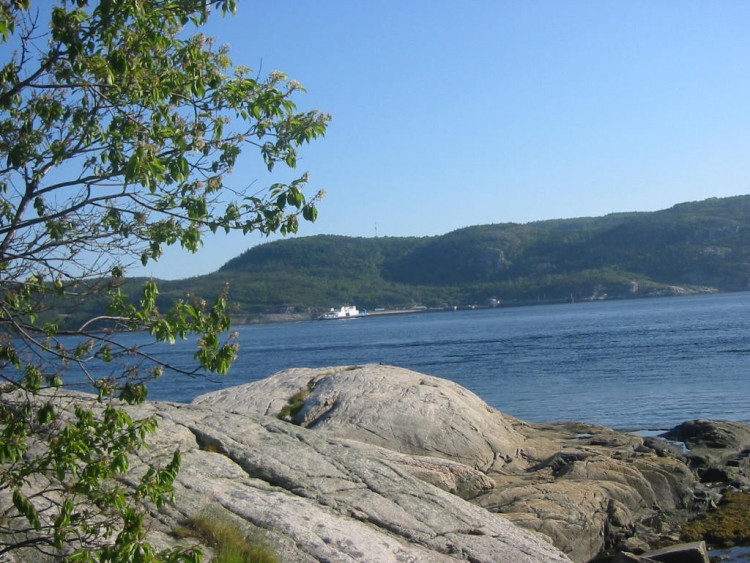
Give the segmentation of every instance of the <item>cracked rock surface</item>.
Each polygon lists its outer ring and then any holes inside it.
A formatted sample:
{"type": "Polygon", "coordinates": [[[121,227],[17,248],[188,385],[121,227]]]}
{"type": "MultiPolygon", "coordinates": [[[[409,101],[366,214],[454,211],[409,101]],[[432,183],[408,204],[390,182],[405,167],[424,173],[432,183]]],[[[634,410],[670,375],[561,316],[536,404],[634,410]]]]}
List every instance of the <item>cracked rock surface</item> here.
{"type": "MultiPolygon", "coordinates": [[[[581,423],[529,424],[493,409],[471,392],[449,381],[391,366],[367,365],[283,371],[267,379],[200,396],[191,404],[152,402],[127,408],[133,417],[158,416],[159,429],[132,461],[129,479],[144,470],[144,463],[167,464],[179,448],[183,463],[175,485],[175,503],[151,515],[150,538],[156,545],[189,544],[196,540],[175,540],[172,533],[192,516],[229,519],[245,532],[260,534],[283,561],[374,562],[581,562],[620,550],[644,552],[655,544],[673,540],[676,523],[710,508],[725,487],[750,491],[750,424],[697,420],[676,428],[672,437],[688,447],[581,423]]],[[[91,395],[77,394],[75,401],[96,401],[91,395]]]]}
{"type": "Polygon", "coordinates": [[[392,366],[372,364],[364,366],[347,366],[335,368],[294,368],[252,383],[200,396],[192,403],[212,406],[233,412],[263,414],[277,416],[293,395],[300,391],[308,391],[303,406],[289,418],[295,425],[409,454],[445,458],[484,471],[497,470],[510,463],[524,463],[517,455],[518,448],[526,441],[520,430],[525,424],[490,407],[476,395],[453,382],[392,366]]]}
{"type": "Polygon", "coordinates": [[[138,415],[156,414],[161,418],[158,435],[144,455],[152,460],[169,457],[179,444],[183,461],[176,488],[176,504],[166,512],[155,515],[165,531],[187,516],[217,510],[259,529],[279,553],[282,561],[474,561],[561,562],[570,560],[544,539],[441,489],[418,479],[402,469],[402,465],[379,456],[378,449],[340,440],[271,418],[250,414],[224,413],[210,406],[152,403],[136,408],[138,415]]]}
{"type": "MultiPolygon", "coordinates": [[[[281,417],[303,430],[347,445],[356,453],[386,462],[392,468],[458,496],[525,529],[539,533],[575,561],[587,561],[602,553],[616,551],[636,543],[644,547],[679,540],[675,534],[677,523],[707,509],[707,497],[684,451],[662,440],[620,433],[603,427],[581,423],[529,424],[492,409],[474,394],[452,382],[393,366],[368,365],[310,369],[289,369],[257,382],[197,397],[194,404],[237,413],[281,417]],[[295,397],[304,399],[292,407],[295,397]]],[[[726,440],[728,449],[748,447],[743,439],[726,440]]],[[[422,537],[417,531],[408,533],[409,538],[422,537]]],[[[732,436],[741,435],[734,425],[732,436]]],[[[722,459],[734,455],[724,451],[722,459]]]]}

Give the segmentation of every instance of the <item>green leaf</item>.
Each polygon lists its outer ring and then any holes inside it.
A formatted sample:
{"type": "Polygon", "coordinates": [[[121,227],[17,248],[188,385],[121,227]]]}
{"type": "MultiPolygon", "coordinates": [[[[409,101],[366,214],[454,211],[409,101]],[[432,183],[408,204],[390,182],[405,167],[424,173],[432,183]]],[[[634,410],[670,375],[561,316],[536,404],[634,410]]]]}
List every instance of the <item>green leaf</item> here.
{"type": "Polygon", "coordinates": [[[127,456],[122,452],[120,452],[114,456],[111,465],[113,471],[123,474],[128,470],[129,464],[127,456]]]}
{"type": "MultiPolygon", "coordinates": [[[[3,464],[7,462],[16,462],[20,460],[24,454],[25,448],[23,445],[0,441],[0,464],[3,464]]],[[[21,438],[21,431],[18,431],[17,439],[21,438]]]]}
{"type": "Polygon", "coordinates": [[[18,490],[14,490],[12,496],[12,501],[16,509],[24,516],[25,516],[29,524],[33,526],[35,530],[39,531],[41,529],[41,525],[37,511],[29,499],[18,490]]]}
{"type": "Polygon", "coordinates": [[[129,404],[139,404],[146,400],[147,390],[146,386],[140,383],[126,383],[123,387],[120,393],[119,398],[129,404]]]}
{"type": "Polygon", "coordinates": [[[34,207],[37,213],[42,218],[45,214],[46,209],[43,198],[41,197],[36,197],[34,200],[34,207]]]}
{"type": "Polygon", "coordinates": [[[59,514],[54,523],[54,532],[53,543],[57,549],[61,549],[63,546],[67,538],[67,529],[70,524],[74,509],[74,504],[71,498],[66,498],[61,505],[59,514]]]}
{"type": "Polygon", "coordinates": [[[0,344],[0,365],[7,363],[11,364],[16,369],[20,370],[22,366],[20,358],[14,346],[10,344],[0,344]]]}
{"type": "Polygon", "coordinates": [[[55,420],[56,416],[56,411],[53,403],[47,402],[39,409],[38,414],[38,420],[40,424],[46,424],[55,420]]]}
{"type": "Polygon", "coordinates": [[[303,218],[308,221],[313,222],[317,219],[317,212],[318,214],[317,208],[313,205],[306,205],[303,209],[303,218]]]}

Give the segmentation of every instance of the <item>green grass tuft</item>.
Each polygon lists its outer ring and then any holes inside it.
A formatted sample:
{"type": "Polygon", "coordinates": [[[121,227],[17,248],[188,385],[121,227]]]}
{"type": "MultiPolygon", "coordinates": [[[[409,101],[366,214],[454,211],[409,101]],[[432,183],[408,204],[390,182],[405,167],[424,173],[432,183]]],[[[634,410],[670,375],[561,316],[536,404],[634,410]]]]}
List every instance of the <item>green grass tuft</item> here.
{"type": "Polygon", "coordinates": [[[279,412],[278,418],[289,420],[293,418],[302,408],[305,400],[310,394],[309,390],[305,389],[299,391],[293,395],[279,412]]]}
{"type": "Polygon", "coordinates": [[[315,384],[312,379],[308,384],[306,388],[301,389],[289,398],[286,405],[283,406],[277,416],[277,418],[284,420],[291,421],[298,412],[303,408],[305,401],[309,396],[315,384]]]}
{"type": "Polygon", "coordinates": [[[227,519],[212,515],[191,518],[179,532],[180,536],[196,536],[202,543],[213,548],[214,552],[213,563],[280,563],[273,549],[261,538],[248,537],[234,523],[227,519]]]}

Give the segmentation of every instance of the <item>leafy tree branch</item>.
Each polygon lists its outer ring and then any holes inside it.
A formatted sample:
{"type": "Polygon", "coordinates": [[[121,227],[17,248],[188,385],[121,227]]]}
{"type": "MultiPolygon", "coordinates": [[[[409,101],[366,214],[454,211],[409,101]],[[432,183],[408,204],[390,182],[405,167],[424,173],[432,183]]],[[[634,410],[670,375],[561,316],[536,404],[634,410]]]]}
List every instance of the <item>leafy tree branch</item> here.
{"type": "Polygon", "coordinates": [[[159,259],[165,247],[178,244],[194,253],[210,231],[296,232],[301,220],[314,221],[322,190],[306,196],[307,174],[263,189],[235,189],[230,176],[240,159],[256,158],[259,169],[270,172],[277,166],[296,167],[299,147],[325,134],[329,116],[316,110],[298,111],[295,98],[305,90],[279,71],[262,78],[232,63],[228,52],[199,31],[213,13],[228,14],[236,10],[235,0],[59,0],[43,13],[26,0],[4,0],[0,2],[0,40],[5,54],[0,62],[0,436],[0,555],[31,547],[49,554],[81,561],[196,561],[201,554],[193,548],[158,551],[147,543],[145,502],[157,508],[169,500],[180,462],[179,455],[147,470],[136,487],[125,487],[120,479],[129,469],[129,457],[156,427],[156,419],[132,420],[123,406],[146,400],[148,381],[167,373],[191,376],[226,373],[237,353],[236,337],[230,331],[227,290],[210,303],[191,295],[162,312],[157,305],[159,290],[153,280],[144,284],[137,298],[121,291],[128,266],[159,259]],[[171,342],[197,334],[194,367],[174,366],[149,353],[146,347],[121,344],[117,337],[122,330],[147,332],[157,342],[171,342]],[[98,301],[102,308],[73,329],[54,313],[60,303],[98,301]],[[97,391],[98,407],[88,407],[71,388],[76,385],[97,391]]]}

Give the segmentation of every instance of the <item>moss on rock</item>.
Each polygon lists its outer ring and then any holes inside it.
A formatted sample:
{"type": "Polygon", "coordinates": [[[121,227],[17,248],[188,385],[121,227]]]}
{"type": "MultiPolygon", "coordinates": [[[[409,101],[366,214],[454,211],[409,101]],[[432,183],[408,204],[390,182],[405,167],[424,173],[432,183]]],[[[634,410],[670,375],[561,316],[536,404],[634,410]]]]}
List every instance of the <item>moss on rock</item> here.
{"type": "Polygon", "coordinates": [[[682,538],[687,541],[695,541],[703,539],[709,544],[716,547],[731,547],[737,545],[750,545],[750,494],[742,492],[728,492],[723,497],[717,509],[702,517],[686,523],[682,528],[682,538]]]}

